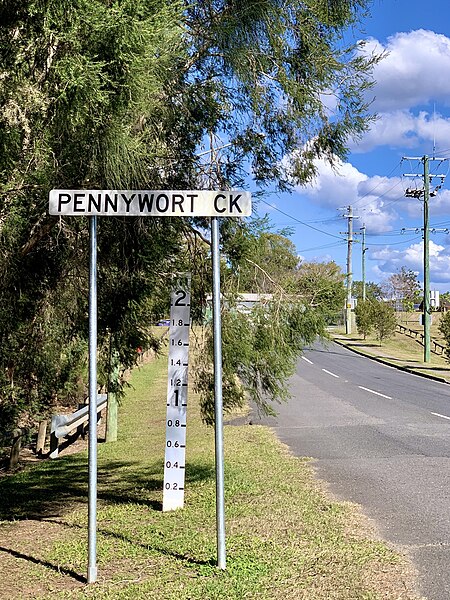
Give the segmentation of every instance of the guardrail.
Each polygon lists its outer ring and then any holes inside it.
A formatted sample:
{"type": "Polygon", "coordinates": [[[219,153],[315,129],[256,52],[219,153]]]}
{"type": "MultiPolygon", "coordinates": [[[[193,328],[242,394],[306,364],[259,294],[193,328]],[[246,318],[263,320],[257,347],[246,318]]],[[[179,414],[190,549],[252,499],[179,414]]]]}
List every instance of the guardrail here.
{"type": "MultiPolygon", "coordinates": [[[[74,436],[71,436],[69,443],[71,442],[84,432],[84,426],[89,420],[89,405],[87,404],[74,413],[66,415],[53,415],[51,420],[50,447],[49,457],[53,459],[58,457],[59,451],[59,440],[69,436],[70,433],[77,430],[74,436]]],[[[97,394],[97,417],[107,406],[107,394],[97,394]]]]}
{"type": "MultiPolygon", "coordinates": [[[[424,335],[418,331],[412,330],[397,323],[396,327],[399,332],[415,339],[422,345],[424,345],[424,335]]],[[[430,342],[430,350],[436,354],[444,356],[446,353],[446,347],[439,343],[431,339],[430,342]]]]}

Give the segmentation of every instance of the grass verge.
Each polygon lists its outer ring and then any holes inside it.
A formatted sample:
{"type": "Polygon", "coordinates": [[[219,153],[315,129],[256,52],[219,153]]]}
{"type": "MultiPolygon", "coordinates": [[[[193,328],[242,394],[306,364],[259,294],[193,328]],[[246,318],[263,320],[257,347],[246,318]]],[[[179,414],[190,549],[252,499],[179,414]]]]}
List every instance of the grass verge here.
{"type": "Polygon", "coordinates": [[[373,357],[381,359],[391,364],[419,374],[431,376],[450,382],[450,365],[446,358],[432,352],[430,354],[430,362],[424,363],[424,350],[423,345],[419,344],[415,339],[400,333],[396,333],[392,338],[385,340],[380,344],[376,337],[371,335],[364,339],[363,336],[357,333],[347,334],[342,330],[336,330],[332,332],[332,338],[344,345],[360,353],[373,357]]]}
{"type": "Polygon", "coordinates": [[[201,423],[197,400],[191,395],[188,411],[186,484],[185,509],[171,513],[161,513],[165,422],[166,361],[160,359],[133,372],[132,386],[120,411],[120,435],[117,443],[99,445],[98,524],[99,583],[89,586],[83,585],[87,558],[87,461],[85,453],[46,463],[0,482],[0,576],[2,583],[0,598],[72,598],[181,600],[248,599],[416,599],[410,588],[411,578],[406,561],[392,549],[373,538],[354,505],[332,502],[316,484],[309,461],[293,458],[268,429],[255,426],[225,427],[225,472],[227,540],[227,570],[223,572],[216,569],[214,432],[201,423]]]}

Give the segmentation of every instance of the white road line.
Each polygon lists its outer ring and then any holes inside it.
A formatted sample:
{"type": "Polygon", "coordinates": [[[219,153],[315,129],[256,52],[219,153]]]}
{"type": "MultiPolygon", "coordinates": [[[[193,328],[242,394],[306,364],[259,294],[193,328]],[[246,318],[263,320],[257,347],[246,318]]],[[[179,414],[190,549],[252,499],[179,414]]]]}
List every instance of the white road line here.
{"type": "Polygon", "coordinates": [[[382,397],[386,399],[392,400],[392,397],[390,397],[381,393],[370,389],[362,386],[357,386],[361,389],[374,394],[382,397]]]}
{"type": "Polygon", "coordinates": [[[323,368],[322,367],[322,371],[323,371],[328,374],[336,378],[339,378],[339,376],[323,368]]]}
{"type": "Polygon", "coordinates": [[[432,415],[443,418],[444,419],[450,420],[450,416],[443,415],[438,413],[431,412],[432,415]]]}
{"type": "Polygon", "coordinates": [[[313,362],[304,356],[301,357],[301,358],[308,363],[312,365],[314,364],[313,362]]]}

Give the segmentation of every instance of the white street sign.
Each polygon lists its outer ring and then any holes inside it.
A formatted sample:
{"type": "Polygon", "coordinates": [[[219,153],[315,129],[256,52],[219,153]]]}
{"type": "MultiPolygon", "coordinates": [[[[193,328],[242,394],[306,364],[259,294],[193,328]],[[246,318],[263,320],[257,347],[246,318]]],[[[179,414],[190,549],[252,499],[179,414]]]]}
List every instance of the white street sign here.
{"type": "Polygon", "coordinates": [[[192,191],[159,191],[137,190],[51,190],[49,196],[49,213],[53,215],[79,216],[174,216],[189,217],[193,216],[228,217],[243,217],[251,215],[251,193],[240,191],[210,191],[204,190],[192,191]]]}

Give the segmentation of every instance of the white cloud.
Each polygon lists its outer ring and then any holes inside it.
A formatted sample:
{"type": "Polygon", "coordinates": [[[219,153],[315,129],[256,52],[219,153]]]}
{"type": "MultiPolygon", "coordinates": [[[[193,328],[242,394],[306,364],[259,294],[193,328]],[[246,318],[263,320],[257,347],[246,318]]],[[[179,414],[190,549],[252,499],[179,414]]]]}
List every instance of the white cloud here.
{"type": "MultiPolygon", "coordinates": [[[[419,279],[423,280],[423,241],[400,250],[395,250],[391,247],[385,247],[380,250],[369,252],[369,259],[377,263],[372,272],[381,279],[386,279],[392,274],[398,271],[403,266],[415,272],[419,273],[419,279]]],[[[450,248],[436,243],[430,240],[429,246],[430,264],[430,277],[431,285],[450,284],[450,248]]]]}
{"type": "Polygon", "coordinates": [[[306,192],[316,203],[329,208],[336,208],[353,203],[357,195],[357,190],[359,183],[368,177],[364,174],[359,172],[354,166],[349,163],[344,163],[338,160],[335,170],[327,161],[317,159],[316,164],[318,175],[312,184],[306,188],[297,188],[300,194],[306,192]]]}
{"type": "Polygon", "coordinates": [[[413,148],[424,142],[429,142],[430,152],[434,140],[437,148],[448,148],[450,136],[450,120],[440,114],[434,114],[434,110],[424,111],[424,106],[433,102],[443,106],[450,106],[450,37],[421,29],[415,31],[398,33],[390,37],[385,45],[373,38],[368,39],[362,53],[385,53],[385,57],[375,66],[373,73],[375,85],[368,93],[368,99],[373,100],[371,110],[378,114],[378,119],[372,124],[369,132],[364,135],[361,141],[352,143],[351,148],[353,152],[367,152],[378,146],[387,146],[405,150],[413,148]]]}
{"type": "Polygon", "coordinates": [[[387,44],[383,46],[378,40],[371,38],[367,41],[364,52],[370,53],[384,51],[388,55],[374,68],[375,87],[372,91],[375,97],[374,104],[374,110],[383,112],[399,110],[427,103],[432,100],[448,105],[450,96],[450,79],[448,75],[450,68],[450,39],[444,35],[426,30],[420,29],[415,31],[398,33],[388,38],[387,44]]]}
{"type": "Polygon", "coordinates": [[[376,176],[369,177],[350,164],[337,161],[337,166],[335,170],[325,161],[319,160],[316,164],[318,174],[314,182],[309,187],[298,187],[297,192],[302,195],[307,195],[310,200],[321,207],[335,209],[341,209],[349,205],[354,205],[354,213],[360,220],[356,223],[365,224],[369,233],[380,233],[392,230],[392,222],[398,218],[395,207],[399,198],[403,200],[404,193],[401,179],[376,176]]]}
{"type": "Polygon", "coordinates": [[[433,142],[439,148],[448,148],[450,138],[450,119],[438,114],[430,114],[425,111],[420,111],[418,115],[414,115],[410,110],[395,110],[390,113],[380,113],[377,120],[373,123],[370,129],[360,141],[351,143],[351,150],[356,153],[365,153],[379,146],[388,146],[392,148],[412,149],[422,142],[429,142],[430,150],[433,142]]]}

